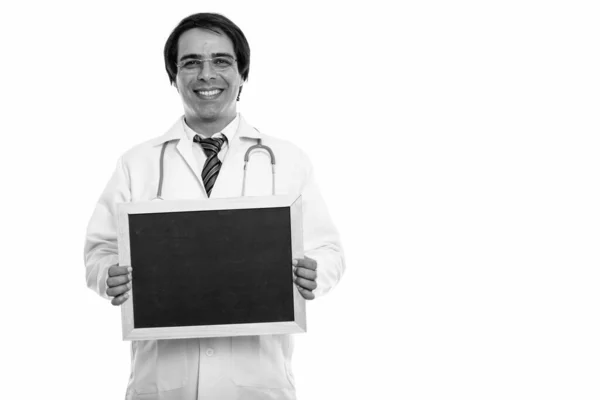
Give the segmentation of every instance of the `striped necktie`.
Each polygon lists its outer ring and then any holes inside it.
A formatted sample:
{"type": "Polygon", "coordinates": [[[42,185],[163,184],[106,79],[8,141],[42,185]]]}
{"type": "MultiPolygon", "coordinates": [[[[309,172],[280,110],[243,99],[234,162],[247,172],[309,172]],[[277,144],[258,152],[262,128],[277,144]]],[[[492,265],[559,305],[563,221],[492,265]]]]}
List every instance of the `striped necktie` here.
{"type": "Polygon", "coordinates": [[[194,142],[198,142],[202,147],[207,158],[202,171],[202,178],[206,192],[208,197],[210,197],[212,189],[215,183],[222,164],[218,157],[218,154],[222,146],[227,140],[225,136],[214,138],[209,138],[203,139],[198,135],[194,135],[194,142]]]}

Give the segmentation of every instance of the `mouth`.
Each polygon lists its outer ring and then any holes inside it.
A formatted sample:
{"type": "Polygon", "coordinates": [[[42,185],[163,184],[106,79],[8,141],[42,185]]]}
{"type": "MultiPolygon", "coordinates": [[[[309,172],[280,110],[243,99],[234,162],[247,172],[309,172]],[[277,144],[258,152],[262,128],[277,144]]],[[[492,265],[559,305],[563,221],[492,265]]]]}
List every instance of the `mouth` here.
{"type": "Polygon", "coordinates": [[[208,90],[200,89],[198,90],[194,90],[194,93],[200,98],[206,100],[211,100],[217,98],[223,91],[223,89],[212,89],[208,90]]]}

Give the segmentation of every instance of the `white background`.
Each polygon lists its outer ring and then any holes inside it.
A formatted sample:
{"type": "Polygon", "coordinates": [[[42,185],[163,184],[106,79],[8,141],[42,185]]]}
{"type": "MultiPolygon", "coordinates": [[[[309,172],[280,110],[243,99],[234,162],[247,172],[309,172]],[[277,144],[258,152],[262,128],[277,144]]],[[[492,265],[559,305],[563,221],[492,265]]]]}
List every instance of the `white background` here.
{"type": "Polygon", "coordinates": [[[129,344],[120,340],[120,311],[85,287],[83,259],[84,231],[95,204],[120,155],[135,144],[164,133],[182,112],[179,96],[169,83],[162,59],[163,44],[179,20],[194,12],[212,11],[224,13],[243,29],[252,47],[250,78],[243,91],[240,111],[261,131],[293,141],[310,155],[329,209],[342,235],[347,257],[347,272],[337,289],[308,305],[309,333],[297,336],[293,365],[299,399],[598,399],[600,395],[599,246],[600,240],[599,141],[600,71],[600,14],[594,1],[503,1],[309,2],[221,1],[103,2],[25,1],[0,9],[2,133],[2,328],[1,333],[2,399],[59,398],[122,399],[129,375],[129,344]]]}

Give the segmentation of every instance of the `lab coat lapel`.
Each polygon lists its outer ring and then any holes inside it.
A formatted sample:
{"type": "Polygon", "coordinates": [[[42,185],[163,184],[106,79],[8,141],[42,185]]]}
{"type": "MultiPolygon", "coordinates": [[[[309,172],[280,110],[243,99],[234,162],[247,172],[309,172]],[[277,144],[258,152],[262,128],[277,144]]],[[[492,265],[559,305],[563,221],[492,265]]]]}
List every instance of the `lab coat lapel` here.
{"type": "Polygon", "coordinates": [[[176,147],[179,153],[185,161],[196,177],[200,183],[202,182],[201,173],[198,169],[198,165],[196,160],[194,156],[192,147],[183,130],[183,127],[181,127],[182,131],[182,138],[178,142],[176,147]]]}
{"type": "Polygon", "coordinates": [[[181,157],[183,158],[189,168],[193,173],[198,181],[202,183],[201,176],[201,171],[198,170],[197,162],[193,154],[192,144],[188,139],[183,127],[184,121],[182,116],[164,135],[156,139],[153,144],[157,146],[162,145],[165,141],[177,140],[176,148],[181,157]]]}

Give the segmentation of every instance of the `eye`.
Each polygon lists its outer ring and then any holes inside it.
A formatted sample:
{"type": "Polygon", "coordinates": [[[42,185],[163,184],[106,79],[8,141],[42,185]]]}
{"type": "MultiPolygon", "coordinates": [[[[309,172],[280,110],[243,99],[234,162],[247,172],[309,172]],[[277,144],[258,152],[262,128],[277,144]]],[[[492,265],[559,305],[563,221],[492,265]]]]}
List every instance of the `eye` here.
{"type": "Polygon", "coordinates": [[[232,64],[232,60],[226,57],[216,57],[214,60],[214,64],[217,66],[225,67],[227,66],[231,66],[232,64]]]}
{"type": "Polygon", "coordinates": [[[188,59],[190,60],[186,60],[180,65],[184,68],[194,68],[201,65],[202,62],[200,60],[196,59],[188,59]]]}

